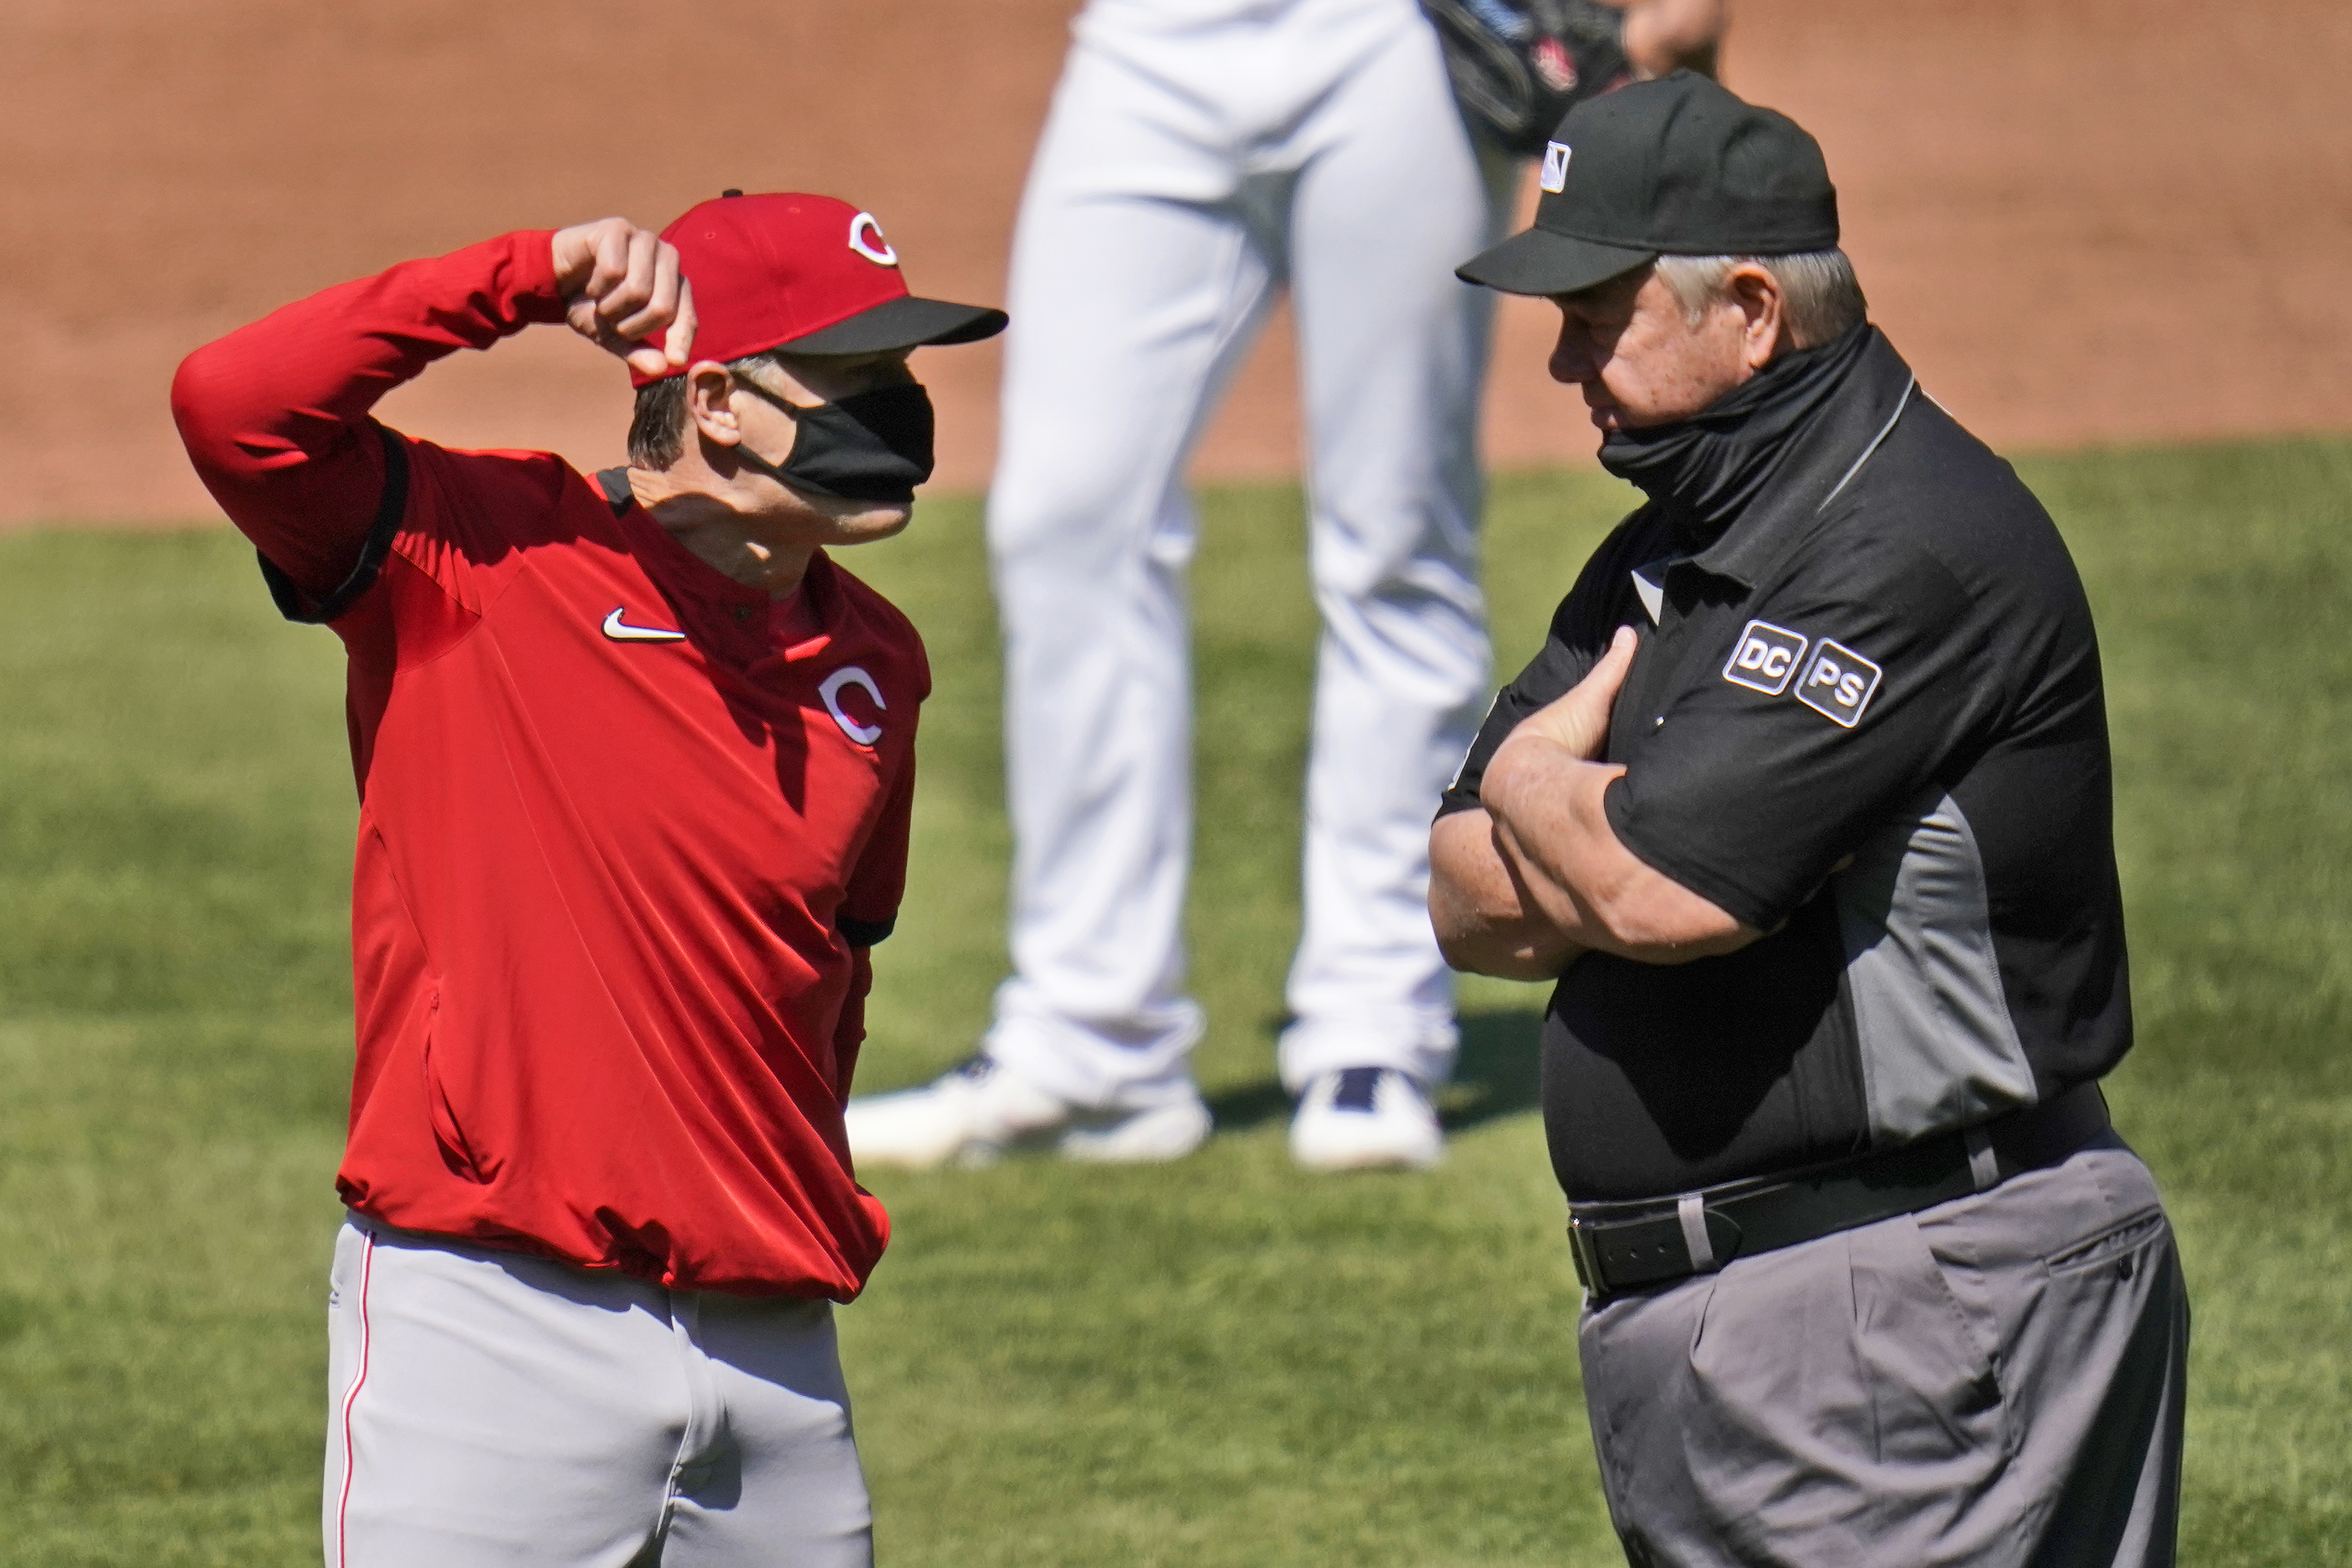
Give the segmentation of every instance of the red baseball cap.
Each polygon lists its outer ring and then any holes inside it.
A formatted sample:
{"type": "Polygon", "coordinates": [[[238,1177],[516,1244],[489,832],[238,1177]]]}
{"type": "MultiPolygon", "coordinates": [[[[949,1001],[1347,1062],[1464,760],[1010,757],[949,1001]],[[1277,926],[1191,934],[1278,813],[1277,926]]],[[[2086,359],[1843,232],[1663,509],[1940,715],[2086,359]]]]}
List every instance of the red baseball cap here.
{"type": "MultiPolygon", "coordinates": [[[[712,360],[726,363],[780,347],[808,353],[840,354],[976,341],[995,335],[1008,324],[1003,310],[912,296],[899,269],[898,256],[872,215],[831,197],[803,194],[729,193],[688,209],[661,234],[679,253],[682,272],[692,284],[697,323],[690,361],[712,360]]],[[[653,376],[631,369],[632,384],[640,387],[686,372],[681,364],[653,376]]],[[[667,332],[656,332],[644,341],[661,347],[667,332]]]]}

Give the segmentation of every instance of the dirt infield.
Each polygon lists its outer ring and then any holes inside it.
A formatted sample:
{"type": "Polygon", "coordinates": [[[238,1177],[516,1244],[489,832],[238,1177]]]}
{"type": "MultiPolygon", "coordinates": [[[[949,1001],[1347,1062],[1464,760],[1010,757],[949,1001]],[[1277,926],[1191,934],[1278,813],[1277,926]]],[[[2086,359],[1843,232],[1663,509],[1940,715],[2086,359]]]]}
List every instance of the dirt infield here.
{"type": "MultiPolygon", "coordinates": [[[[0,451],[12,476],[0,521],[173,521],[213,513],[173,440],[163,397],[173,364],[191,347],[302,291],[502,230],[621,212],[656,222],[723,186],[827,189],[877,211],[924,291],[998,300],[1013,200],[1058,62],[1071,0],[872,5],[845,0],[644,9],[606,0],[403,0],[362,11],[276,0],[11,0],[0,37],[16,68],[0,115],[8,200],[0,218],[24,354],[0,391],[0,451]]],[[[1873,310],[1943,403],[1998,444],[2037,447],[2352,426],[2352,10],[2338,0],[1738,0],[1726,79],[1745,94],[1792,112],[1823,140],[1873,310]]],[[[564,334],[546,331],[447,363],[385,405],[403,427],[456,444],[551,447],[586,465],[616,458],[627,399],[620,371],[564,334]]],[[[1578,407],[1541,376],[1546,310],[1520,300],[1504,314],[1486,444],[1499,465],[1587,460],[1591,441],[1578,407]]],[[[1198,460],[1213,476],[1290,472],[1297,437],[1280,330],[1240,382],[1198,460]]],[[[992,445],[993,349],[931,353],[922,365],[942,405],[942,481],[981,483],[992,445]]]]}

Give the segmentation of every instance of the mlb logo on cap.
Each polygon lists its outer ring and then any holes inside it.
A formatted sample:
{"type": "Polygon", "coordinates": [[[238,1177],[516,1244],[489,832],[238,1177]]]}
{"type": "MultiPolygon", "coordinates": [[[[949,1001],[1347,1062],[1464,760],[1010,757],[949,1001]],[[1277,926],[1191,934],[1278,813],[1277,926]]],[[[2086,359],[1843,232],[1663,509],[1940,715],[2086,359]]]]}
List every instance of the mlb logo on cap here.
{"type": "Polygon", "coordinates": [[[1540,188],[1545,192],[1557,194],[1564,190],[1566,174],[1572,150],[1567,144],[1555,141],[1547,143],[1539,180],[1540,188]]]}
{"type": "MultiPolygon", "coordinates": [[[[1007,319],[1001,310],[916,297],[908,289],[894,249],[874,215],[831,197],[792,193],[751,195],[731,192],[689,209],[661,234],[678,252],[682,271],[692,286],[698,322],[691,349],[693,359],[728,363],[780,347],[812,355],[861,353],[982,339],[1002,331],[1007,319]]],[[[686,373],[682,364],[652,377],[631,369],[636,386],[686,373]]],[[[660,347],[667,334],[656,333],[646,341],[660,347]]]]}

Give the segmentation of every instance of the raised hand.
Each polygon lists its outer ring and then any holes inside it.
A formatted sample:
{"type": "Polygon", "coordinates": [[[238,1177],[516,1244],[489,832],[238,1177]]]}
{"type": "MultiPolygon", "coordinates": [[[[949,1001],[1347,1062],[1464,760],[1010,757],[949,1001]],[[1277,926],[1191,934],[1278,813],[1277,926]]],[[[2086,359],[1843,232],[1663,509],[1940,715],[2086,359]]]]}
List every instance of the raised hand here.
{"type": "Polygon", "coordinates": [[[656,234],[618,216],[560,229],[551,239],[554,270],[566,304],[566,321],[574,331],[623,359],[642,374],[656,375],[686,363],[696,325],[690,282],[681,275],[677,251],[656,234]],[[667,328],[662,347],[643,342],[646,336],[667,328]]]}

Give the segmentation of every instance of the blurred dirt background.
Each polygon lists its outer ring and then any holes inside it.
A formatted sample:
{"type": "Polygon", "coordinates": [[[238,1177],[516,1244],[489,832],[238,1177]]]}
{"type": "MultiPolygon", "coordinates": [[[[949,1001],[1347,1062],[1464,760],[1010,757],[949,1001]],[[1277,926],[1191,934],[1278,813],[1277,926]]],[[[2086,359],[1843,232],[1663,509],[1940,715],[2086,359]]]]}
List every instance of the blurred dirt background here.
{"type": "MultiPolygon", "coordinates": [[[[180,458],[164,404],[172,366],[191,347],[305,291],[502,231],[621,212],[655,225],[722,187],[821,189],[876,211],[920,291],[999,300],[1014,199],[1059,62],[1075,0],[801,0],[648,8],[611,0],[400,0],[353,9],[284,0],[10,0],[0,17],[10,89],[0,100],[0,235],[18,348],[0,391],[0,522],[169,523],[216,515],[180,458]]],[[[1790,112],[1823,141],[1873,310],[1939,400],[1995,443],[2013,449],[2352,427],[2352,8],[2338,0],[1738,0],[1725,79],[1744,95],[1790,112]]],[[[617,459],[629,400],[621,370],[566,334],[547,331],[445,363],[383,408],[404,428],[452,444],[551,447],[588,467],[617,459]]],[[[1543,379],[1548,310],[1516,300],[1502,316],[1486,432],[1491,460],[1504,467],[1588,462],[1592,437],[1572,395],[1543,379]]],[[[1297,439],[1286,320],[1277,319],[1198,456],[1199,473],[1226,479],[1293,473],[1297,439]]],[[[941,482],[983,484],[993,443],[994,349],[931,352],[921,364],[942,405],[941,482]]]]}

